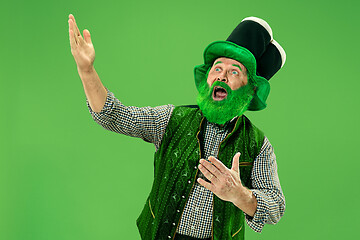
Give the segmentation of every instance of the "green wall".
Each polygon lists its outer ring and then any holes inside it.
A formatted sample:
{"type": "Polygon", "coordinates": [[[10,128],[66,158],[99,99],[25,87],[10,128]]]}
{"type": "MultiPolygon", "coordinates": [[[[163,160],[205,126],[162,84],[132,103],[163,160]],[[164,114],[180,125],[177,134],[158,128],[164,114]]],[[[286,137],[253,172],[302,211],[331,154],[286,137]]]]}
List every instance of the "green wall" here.
{"type": "Polygon", "coordinates": [[[286,199],[286,213],[277,225],[266,225],[261,234],[255,233],[246,225],[246,239],[309,239],[350,239],[358,225],[359,206],[358,171],[360,165],[357,150],[359,142],[359,72],[359,3],[355,1],[315,1],[311,0],[295,1],[216,1],[212,0],[190,1],[107,1],[4,1],[0,10],[0,110],[0,240],[59,240],[140,239],[135,222],[144,204],[152,183],[154,146],[141,140],[106,131],[93,121],[87,109],[83,88],[70,49],[68,34],[68,14],[73,13],[81,30],[89,28],[96,53],[95,67],[102,81],[125,105],[146,106],[195,104],[196,92],[193,76],[193,67],[202,63],[203,50],[211,41],[224,40],[243,17],[254,16],[265,18],[273,29],[274,37],[284,48],[287,54],[285,66],[270,80],[271,91],[265,111],[245,113],[267,136],[275,149],[280,180],[286,199]]]}

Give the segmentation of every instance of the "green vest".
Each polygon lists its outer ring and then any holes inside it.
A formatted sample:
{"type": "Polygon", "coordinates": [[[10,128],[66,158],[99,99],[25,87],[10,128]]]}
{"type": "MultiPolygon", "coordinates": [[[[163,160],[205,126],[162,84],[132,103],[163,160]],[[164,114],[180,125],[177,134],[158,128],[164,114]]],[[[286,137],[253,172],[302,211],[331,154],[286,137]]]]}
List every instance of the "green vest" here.
{"type": "MultiPolygon", "coordinates": [[[[174,239],[175,234],[178,226],[186,203],[189,197],[190,192],[196,181],[199,161],[202,157],[201,152],[203,142],[201,137],[204,130],[204,118],[201,112],[198,108],[193,108],[181,106],[174,109],[163,137],[159,149],[155,152],[154,159],[154,179],[151,191],[147,199],[144,207],[140,215],[137,220],[137,224],[142,240],[151,240],[174,239]]],[[[231,168],[233,156],[238,152],[241,152],[240,160],[240,174],[242,182],[247,188],[251,188],[251,176],[253,161],[259,153],[264,140],[264,133],[253,125],[248,118],[243,115],[237,118],[232,130],[220,144],[217,159],[221,160],[228,168],[231,168]]],[[[244,226],[245,220],[243,211],[236,207],[233,203],[221,200],[214,194],[213,208],[212,239],[216,240],[239,239],[244,239],[244,226]]]]}

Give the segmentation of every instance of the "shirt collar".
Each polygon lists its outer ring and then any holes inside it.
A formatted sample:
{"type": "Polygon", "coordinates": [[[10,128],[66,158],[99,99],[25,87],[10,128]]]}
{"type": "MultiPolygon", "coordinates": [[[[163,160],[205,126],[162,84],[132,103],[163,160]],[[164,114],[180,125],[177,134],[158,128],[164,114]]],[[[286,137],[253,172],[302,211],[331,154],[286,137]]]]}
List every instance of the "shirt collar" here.
{"type": "Polygon", "coordinates": [[[212,123],[207,120],[207,123],[217,127],[221,129],[223,129],[227,128],[232,125],[234,124],[232,124],[234,121],[235,120],[240,116],[235,116],[235,117],[225,123],[220,125],[221,124],[213,123],[212,123]]]}

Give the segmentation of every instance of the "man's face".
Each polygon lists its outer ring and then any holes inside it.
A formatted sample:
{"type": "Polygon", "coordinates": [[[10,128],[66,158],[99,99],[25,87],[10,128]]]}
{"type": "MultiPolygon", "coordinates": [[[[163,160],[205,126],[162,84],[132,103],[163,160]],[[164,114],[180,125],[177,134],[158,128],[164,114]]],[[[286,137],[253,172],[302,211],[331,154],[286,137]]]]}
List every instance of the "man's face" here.
{"type": "Polygon", "coordinates": [[[197,98],[197,102],[204,116],[211,122],[219,124],[223,124],[228,121],[237,116],[241,116],[247,109],[253,97],[254,91],[254,86],[250,81],[248,84],[247,70],[241,63],[233,59],[221,57],[215,60],[213,65],[210,69],[208,73],[207,79],[201,82],[198,88],[199,94],[197,98]]]}
{"type": "MultiPolygon", "coordinates": [[[[217,81],[225,82],[232,90],[236,90],[243,86],[247,84],[248,81],[246,68],[239,62],[233,59],[222,57],[216,59],[208,74],[207,82],[210,87],[217,81]]],[[[214,88],[212,97],[214,101],[221,101],[227,97],[227,93],[225,89],[220,87],[214,88]]]]}

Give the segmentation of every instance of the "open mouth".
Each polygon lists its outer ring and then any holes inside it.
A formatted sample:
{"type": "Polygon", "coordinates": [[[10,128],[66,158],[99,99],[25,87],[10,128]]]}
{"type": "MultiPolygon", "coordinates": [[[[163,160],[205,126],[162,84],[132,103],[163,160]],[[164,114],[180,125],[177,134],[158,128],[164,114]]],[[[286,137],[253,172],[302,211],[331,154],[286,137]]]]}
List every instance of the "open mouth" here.
{"type": "Polygon", "coordinates": [[[227,96],[227,91],[223,88],[219,86],[215,86],[213,92],[212,96],[214,101],[220,101],[226,98],[227,96]]]}

